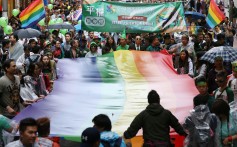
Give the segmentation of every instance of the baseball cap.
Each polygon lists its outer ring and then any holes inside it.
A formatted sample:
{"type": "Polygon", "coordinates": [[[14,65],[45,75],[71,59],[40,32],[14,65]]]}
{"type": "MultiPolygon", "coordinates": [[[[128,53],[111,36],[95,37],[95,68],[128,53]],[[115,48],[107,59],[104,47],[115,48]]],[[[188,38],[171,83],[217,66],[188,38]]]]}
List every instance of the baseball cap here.
{"type": "Polygon", "coordinates": [[[80,147],[92,147],[94,143],[100,140],[100,133],[96,128],[90,127],[86,129],[82,132],[81,138],[81,142],[82,142],[80,147]]]}
{"type": "Polygon", "coordinates": [[[95,45],[96,46],[98,45],[94,42],[92,42],[91,41],[90,46],[95,45]]]}

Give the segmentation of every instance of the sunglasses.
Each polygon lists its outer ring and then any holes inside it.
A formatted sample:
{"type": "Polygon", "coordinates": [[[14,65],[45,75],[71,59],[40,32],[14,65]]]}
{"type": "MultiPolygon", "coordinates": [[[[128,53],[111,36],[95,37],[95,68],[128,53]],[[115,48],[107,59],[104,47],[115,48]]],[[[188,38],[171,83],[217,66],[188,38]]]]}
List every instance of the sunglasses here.
{"type": "Polygon", "coordinates": [[[141,40],[141,38],[136,38],[136,40],[141,40]]]}
{"type": "Polygon", "coordinates": [[[92,48],[96,48],[96,46],[91,46],[92,48]]]}

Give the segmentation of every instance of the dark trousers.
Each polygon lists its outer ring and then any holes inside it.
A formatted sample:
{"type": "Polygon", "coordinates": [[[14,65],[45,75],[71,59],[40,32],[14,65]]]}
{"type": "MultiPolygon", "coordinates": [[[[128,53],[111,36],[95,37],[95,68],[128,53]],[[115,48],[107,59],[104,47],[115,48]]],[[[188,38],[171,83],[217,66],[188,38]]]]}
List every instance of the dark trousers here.
{"type": "Polygon", "coordinates": [[[152,141],[148,140],[150,141],[145,141],[143,145],[143,147],[174,147],[174,145],[169,142],[159,141],[152,141]]]}

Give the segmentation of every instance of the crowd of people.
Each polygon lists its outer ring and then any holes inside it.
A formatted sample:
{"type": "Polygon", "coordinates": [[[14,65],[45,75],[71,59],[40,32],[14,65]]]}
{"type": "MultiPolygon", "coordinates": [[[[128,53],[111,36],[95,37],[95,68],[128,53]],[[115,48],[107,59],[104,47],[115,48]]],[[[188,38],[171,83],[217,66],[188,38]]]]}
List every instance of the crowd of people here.
{"type": "MultiPolygon", "coordinates": [[[[235,38],[236,26],[234,22],[232,23],[227,16],[224,21],[213,29],[207,29],[205,19],[193,19],[192,16],[187,16],[186,21],[190,29],[186,32],[174,33],[167,34],[163,33],[147,33],[121,34],[113,32],[104,32],[100,33],[96,32],[79,30],[80,31],[70,30],[64,34],[59,30],[49,30],[44,26],[38,25],[34,27],[43,33],[37,38],[19,39],[15,33],[5,36],[1,39],[0,60],[0,131],[4,130],[9,133],[14,134],[19,130],[20,138],[11,143],[4,141],[4,137],[0,132],[0,146],[5,146],[9,147],[16,146],[51,146],[55,147],[59,146],[59,142],[58,138],[48,137],[50,133],[50,122],[49,118],[40,118],[36,120],[32,118],[22,119],[19,125],[12,125],[10,120],[14,117],[30,104],[35,103],[45,98],[53,89],[54,81],[58,79],[57,66],[57,62],[64,58],[71,58],[69,59],[97,57],[120,50],[133,50],[140,51],[159,52],[173,55],[173,64],[178,74],[187,74],[193,79],[198,90],[199,94],[193,98],[194,108],[183,124],[180,124],[178,120],[172,113],[161,106],[159,94],[153,90],[148,93],[148,105],[146,109],[137,115],[129,127],[121,137],[116,133],[111,131],[112,127],[111,121],[107,115],[99,114],[93,118],[94,127],[85,129],[81,135],[82,142],[81,146],[90,146],[94,147],[103,146],[118,146],[122,147],[131,145],[127,141],[135,136],[139,129],[143,128],[144,147],[149,147],[154,146],[165,147],[172,146],[169,134],[171,126],[179,134],[186,137],[184,145],[189,147],[196,146],[216,146],[220,147],[231,146],[237,147],[237,118],[236,113],[237,87],[237,61],[231,62],[227,62],[220,56],[215,57],[213,64],[200,59],[204,54],[214,47],[227,46],[233,47],[235,38]]],[[[76,26],[77,22],[74,17],[74,13],[82,8],[78,0],[70,4],[69,1],[56,0],[52,10],[46,8],[47,14],[45,20],[46,25],[51,20],[60,18],[76,26]]],[[[187,3],[188,10],[194,9],[199,12],[206,14],[208,6],[198,8],[200,1],[187,3]]],[[[14,16],[9,19],[9,23],[15,31],[21,28],[19,18],[14,16]]]]}

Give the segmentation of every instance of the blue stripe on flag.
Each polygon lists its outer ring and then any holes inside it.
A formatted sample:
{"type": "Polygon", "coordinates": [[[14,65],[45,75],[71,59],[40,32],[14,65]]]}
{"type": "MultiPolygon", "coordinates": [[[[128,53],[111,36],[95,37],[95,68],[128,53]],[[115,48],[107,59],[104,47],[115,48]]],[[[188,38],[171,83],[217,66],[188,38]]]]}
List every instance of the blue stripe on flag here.
{"type": "Polygon", "coordinates": [[[48,4],[48,0],[43,0],[45,6],[49,5],[48,4]]]}
{"type": "Polygon", "coordinates": [[[33,17],[27,20],[27,22],[22,24],[22,27],[26,27],[32,23],[32,22],[37,21],[37,22],[41,20],[41,19],[38,18],[42,18],[43,14],[45,17],[45,11],[43,11],[33,17]]]}
{"type": "Polygon", "coordinates": [[[20,27],[25,28],[29,28],[35,25],[37,25],[38,22],[45,17],[45,12],[44,14],[40,14],[35,16],[34,19],[36,17],[37,18],[38,16],[38,19],[33,20],[32,18],[31,21],[26,22],[28,23],[22,24],[22,26],[20,27]]]}
{"type": "Polygon", "coordinates": [[[208,25],[212,28],[216,27],[215,26],[208,18],[208,16],[206,20],[206,21],[208,25]]]}

